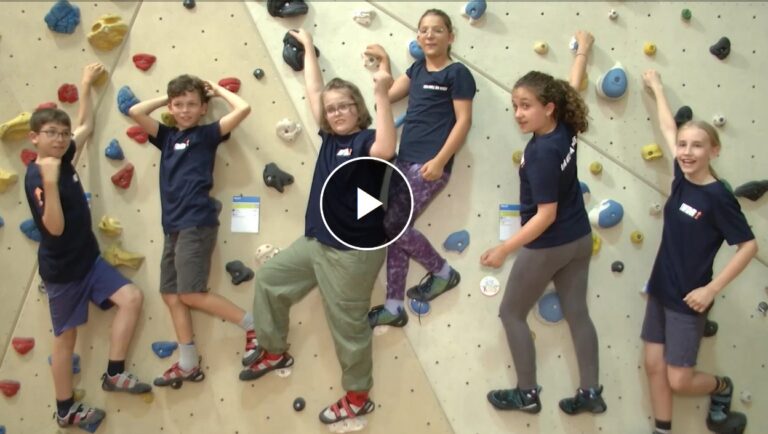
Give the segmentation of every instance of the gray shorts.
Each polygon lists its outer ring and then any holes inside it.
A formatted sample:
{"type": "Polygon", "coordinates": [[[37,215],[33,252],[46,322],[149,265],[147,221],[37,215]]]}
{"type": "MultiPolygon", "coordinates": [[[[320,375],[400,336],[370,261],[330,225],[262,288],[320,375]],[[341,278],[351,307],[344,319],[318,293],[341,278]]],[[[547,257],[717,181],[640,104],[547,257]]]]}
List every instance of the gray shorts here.
{"type": "Polygon", "coordinates": [[[207,227],[194,227],[183,229],[181,231],[165,235],[163,255],[161,261],[160,292],[164,294],[206,292],[211,262],[211,257],[216,243],[218,226],[211,226],[207,227]]]}
{"type": "Polygon", "coordinates": [[[641,335],[642,340],[651,343],[664,344],[664,353],[667,364],[679,367],[692,367],[696,365],[701,340],[703,336],[706,319],[706,314],[689,315],[666,308],[656,298],[649,295],[641,335]]]}

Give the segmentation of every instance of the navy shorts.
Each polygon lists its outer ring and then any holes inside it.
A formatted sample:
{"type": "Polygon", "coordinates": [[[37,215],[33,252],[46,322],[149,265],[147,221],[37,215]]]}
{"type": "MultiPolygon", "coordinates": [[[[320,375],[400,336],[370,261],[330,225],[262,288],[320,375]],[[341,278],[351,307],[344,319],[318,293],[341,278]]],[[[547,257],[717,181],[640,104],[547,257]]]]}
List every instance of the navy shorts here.
{"type": "Polygon", "coordinates": [[[706,314],[689,315],[666,308],[654,297],[649,295],[642,330],[641,337],[645,342],[664,344],[664,356],[668,365],[680,367],[692,367],[696,365],[701,340],[703,336],[706,319],[706,314]]]}
{"type": "Polygon", "coordinates": [[[207,292],[212,253],[215,247],[217,236],[218,226],[203,226],[183,229],[178,232],[165,235],[163,255],[161,260],[160,287],[160,293],[165,294],[192,293],[207,292]]]}
{"type": "Polygon", "coordinates": [[[102,258],[98,257],[86,276],[79,280],[65,283],[44,282],[48,298],[54,335],[59,336],[65,331],[79,326],[87,322],[89,301],[97,305],[103,310],[111,308],[114,304],[108,299],[118,290],[131,282],[102,258]]]}

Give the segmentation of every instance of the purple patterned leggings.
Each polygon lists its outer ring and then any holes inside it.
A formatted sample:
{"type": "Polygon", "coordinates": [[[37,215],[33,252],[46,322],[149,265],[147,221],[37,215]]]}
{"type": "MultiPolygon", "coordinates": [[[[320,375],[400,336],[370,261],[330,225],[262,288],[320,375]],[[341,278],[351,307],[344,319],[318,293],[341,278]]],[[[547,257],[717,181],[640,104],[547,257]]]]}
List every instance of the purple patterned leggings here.
{"type": "MultiPolygon", "coordinates": [[[[445,265],[445,259],[440,256],[424,235],[413,227],[415,220],[432,200],[445,186],[451,175],[446,171],[437,181],[427,181],[423,179],[419,171],[423,164],[412,163],[398,160],[395,165],[402,171],[411,187],[413,194],[414,203],[413,216],[402,236],[387,248],[387,299],[403,300],[405,295],[405,284],[409,266],[409,259],[413,258],[430,272],[437,273],[445,265]]],[[[398,235],[397,231],[401,230],[403,222],[408,218],[409,204],[409,195],[406,187],[402,183],[392,184],[389,193],[388,207],[384,221],[385,230],[390,238],[398,235]]]]}

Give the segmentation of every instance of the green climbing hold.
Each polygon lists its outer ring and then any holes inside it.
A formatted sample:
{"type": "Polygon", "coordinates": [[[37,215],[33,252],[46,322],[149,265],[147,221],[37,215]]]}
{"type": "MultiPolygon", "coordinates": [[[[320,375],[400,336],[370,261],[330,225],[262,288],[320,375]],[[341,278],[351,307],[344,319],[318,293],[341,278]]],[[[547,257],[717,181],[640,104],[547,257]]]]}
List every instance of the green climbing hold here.
{"type": "Polygon", "coordinates": [[[682,10],[681,15],[682,19],[686,21],[690,21],[692,17],[692,13],[690,9],[685,8],[685,9],[682,10]]]}

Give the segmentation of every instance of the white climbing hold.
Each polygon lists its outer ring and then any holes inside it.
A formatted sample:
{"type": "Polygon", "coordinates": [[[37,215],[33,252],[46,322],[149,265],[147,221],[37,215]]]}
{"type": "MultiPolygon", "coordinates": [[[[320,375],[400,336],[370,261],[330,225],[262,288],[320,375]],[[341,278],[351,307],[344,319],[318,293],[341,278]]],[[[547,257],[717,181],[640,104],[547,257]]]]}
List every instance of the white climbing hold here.
{"type": "Polygon", "coordinates": [[[717,114],[713,116],[712,121],[713,125],[717,127],[723,127],[726,123],[727,120],[725,116],[720,114],[717,114]]]}
{"type": "Polygon", "coordinates": [[[285,118],[277,122],[276,129],[276,134],[282,139],[289,142],[293,142],[298,134],[301,132],[302,128],[300,124],[289,119],[285,118]]]}
{"type": "Polygon", "coordinates": [[[258,247],[255,253],[255,258],[257,263],[263,264],[275,256],[280,252],[280,249],[275,247],[270,244],[263,244],[258,247]]]}
{"type": "Polygon", "coordinates": [[[362,53],[361,56],[364,62],[364,67],[372,71],[376,71],[379,67],[381,61],[379,58],[362,53]]]}
{"type": "Polygon", "coordinates": [[[357,10],[354,12],[353,19],[354,21],[363,26],[369,26],[376,15],[375,11],[371,10],[357,10]]]}
{"type": "Polygon", "coordinates": [[[615,9],[611,9],[608,16],[610,18],[608,19],[614,20],[618,19],[619,15],[617,11],[615,9]]]}
{"type": "Polygon", "coordinates": [[[652,203],[649,208],[649,213],[652,215],[660,215],[663,209],[661,204],[659,203],[652,203]]]}

